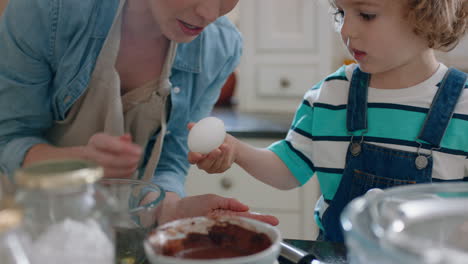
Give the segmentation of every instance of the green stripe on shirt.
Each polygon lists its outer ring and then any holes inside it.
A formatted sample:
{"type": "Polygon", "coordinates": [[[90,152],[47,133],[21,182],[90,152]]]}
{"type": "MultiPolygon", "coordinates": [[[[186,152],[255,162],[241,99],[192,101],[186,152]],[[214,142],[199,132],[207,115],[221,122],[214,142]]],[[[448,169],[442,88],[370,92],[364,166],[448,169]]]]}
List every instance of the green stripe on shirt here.
{"type": "Polygon", "coordinates": [[[338,188],[341,181],[342,175],[343,174],[330,173],[322,172],[318,171],[317,173],[318,181],[320,185],[320,189],[322,192],[322,194],[326,200],[332,200],[338,188]]]}
{"type": "Polygon", "coordinates": [[[307,182],[311,178],[314,173],[314,171],[308,166],[306,162],[290,149],[285,139],[280,141],[276,142],[269,146],[268,149],[275,153],[285,164],[291,172],[300,183],[301,186],[307,182]]]}
{"type": "Polygon", "coordinates": [[[305,104],[302,104],[298,109],[293,122],[292,127],[301,129],[302,130],[308,133],[311,133],[311,124],[314,124],[313,119],[313,117],[314,109],[309,106],[305,104]]]}
{"type": "MultiPolygon", "coordinates": [[[[419,133],[426,117],[425,113],[411,111],[398,109],[380,108],[368,108],[368,131],[365,136],[383,138],[396,139],[410,141],[414,141],[419,133]]],[[[301,128],[314,136],[348,136],[346,128],[346,109],[333,110],[319,107],[314,107],[314,122],[312,128],[301,128]]],[[[464,120],[453,118],[450,123],[441,144],[441,147],[456,150],[466,151],[468,148],[468,136],[464,136],[468,133],[468,122],[464,120]]]]}

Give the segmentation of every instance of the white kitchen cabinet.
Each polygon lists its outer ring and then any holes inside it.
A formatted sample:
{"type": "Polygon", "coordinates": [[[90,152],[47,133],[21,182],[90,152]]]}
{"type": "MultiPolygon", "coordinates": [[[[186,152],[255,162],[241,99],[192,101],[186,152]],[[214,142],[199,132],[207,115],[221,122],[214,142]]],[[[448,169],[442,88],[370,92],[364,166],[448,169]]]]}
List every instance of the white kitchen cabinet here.
{"type": "MultiPolygon", "coordinates": [[[[190,168],[186,184],[187,195],[197,195],[201,194],[212,193],[227,197],[233,197],[246,204],[255,212],[271,214],[279,218],[280,222],[279,227],[284,238],[301,239],[315,239],[317,235],[318,230],[313,217],[315,203],[320,195],[317,182],[315,177],[302,187],[287,191],[283,191],[275,189],[255,179],[235,164],[229,170],[224,173],[218,174],[208,174],[194,166],[190,168]]],[[[266,147],[278,139],[266,139],[241,138],[241,140],[258,147],[266,147]]]]}
{"type": "Polygon", "coordinates": [[[468,37],[464,37],[466,38],[462,39],[455,49],[446,53],[444,52],[439,52],[438,55],[439,59],[448,66],[455,67],[466,72],[468,72],[468,37]]]}
{"type": "Polygon", "coordinates": [[[332,57],[333,47],[332,43],[333,25],[329,11],[329,5],[327,0],[287,0],[251,0],[239,2],[239,27],[244,37],[244,51],[239,70],[238,100],[239,110],[247,112],[294,112],[306,91],[332,71],[332,57]]]}

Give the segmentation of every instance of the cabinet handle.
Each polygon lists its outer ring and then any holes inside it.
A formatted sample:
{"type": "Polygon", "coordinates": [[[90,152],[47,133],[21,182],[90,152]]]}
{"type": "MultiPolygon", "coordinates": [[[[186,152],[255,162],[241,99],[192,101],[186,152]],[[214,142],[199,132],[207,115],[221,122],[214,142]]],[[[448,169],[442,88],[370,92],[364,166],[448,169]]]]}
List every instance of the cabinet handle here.
{"type": "Polygon", "coordinates": [[[291,81],[287,78],[281,78],[280,80],[280,84],[281,88],[284,88],[285,89],[290,87],[291,85],[291,81]]]}
{"type": "Polygon", "coordinates": [[[221,185],[223,189],[228,190],[232,187],[233,183],[231,179],[225,177],[221,179],[221,185]]]}

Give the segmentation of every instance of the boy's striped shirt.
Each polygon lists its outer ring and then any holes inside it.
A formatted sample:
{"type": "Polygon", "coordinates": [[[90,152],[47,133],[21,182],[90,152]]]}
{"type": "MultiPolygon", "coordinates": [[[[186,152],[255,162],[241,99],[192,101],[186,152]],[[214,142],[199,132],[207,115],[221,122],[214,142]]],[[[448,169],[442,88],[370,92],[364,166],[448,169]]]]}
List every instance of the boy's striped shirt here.
{"type": "MultiPolygon", "coordinates": [[[[304,185],[316,172],[320,186],[325,201],[333,199],[341,179],[344,168],[346,153],[350,138],[346,130],[346,107],[350,80],[353,72],[357,65],[344,66],[316,85],[305,94],[304,99],[298,108],[287,138],[273,144],[268,148],[276,153],[285,163],[300,183],[304,185]]],[[[415,86],[403,89],[381,89],[369,88],[368,95],[368,131],[364,138],[365,142],[385,147],[407,151],[416,152],[418,145],[415,140],[423,123],[439,85],[447,70],[446,66],[441,64],[436,73],[425,81],[415,86]]],[[[468,83],[467,83],[453,115],[441,144],[441,149],[433,151],[433,181],[468,180],[468,83]]],[[[430,154],[429,146],[425,145],[421,153],[430,154]]]]}

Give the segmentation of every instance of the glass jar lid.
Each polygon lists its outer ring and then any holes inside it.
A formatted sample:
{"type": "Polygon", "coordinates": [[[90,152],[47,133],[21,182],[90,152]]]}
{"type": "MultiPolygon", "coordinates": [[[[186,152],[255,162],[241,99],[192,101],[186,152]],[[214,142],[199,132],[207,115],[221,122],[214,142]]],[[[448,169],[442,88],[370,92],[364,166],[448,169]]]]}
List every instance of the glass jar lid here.
{"type": "Polygon", "coordinates": [[[66,186],[90,184],[94,183],[103,177],[104,172],[103,168],[94,163],[83,160],[48,160],[50,161],[39,162],[18,170],[16,171],[15,176],[16,183],[22,187],[32,189],[54,189],[66,186]]]}

